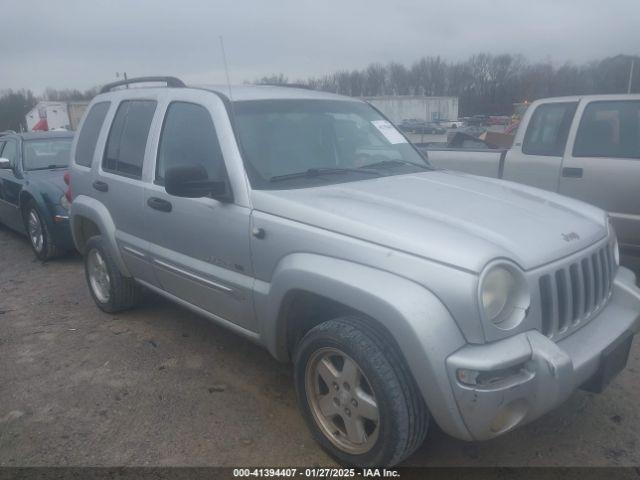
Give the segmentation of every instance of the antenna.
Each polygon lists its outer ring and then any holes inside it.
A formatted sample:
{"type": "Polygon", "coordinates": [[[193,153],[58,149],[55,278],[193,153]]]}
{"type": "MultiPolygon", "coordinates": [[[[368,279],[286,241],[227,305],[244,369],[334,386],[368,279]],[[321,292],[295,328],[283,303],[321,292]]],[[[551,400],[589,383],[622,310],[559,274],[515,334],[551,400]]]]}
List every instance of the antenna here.
{"type": "Polygon", "coordinates": [[[225,50],[224,45],[223,37],[221,34],[219,37],[221,48],[226,76],[227,83],[229,94],[230,99],[233,100],[232,97],[231,87],[228,68],[225,50]]]}

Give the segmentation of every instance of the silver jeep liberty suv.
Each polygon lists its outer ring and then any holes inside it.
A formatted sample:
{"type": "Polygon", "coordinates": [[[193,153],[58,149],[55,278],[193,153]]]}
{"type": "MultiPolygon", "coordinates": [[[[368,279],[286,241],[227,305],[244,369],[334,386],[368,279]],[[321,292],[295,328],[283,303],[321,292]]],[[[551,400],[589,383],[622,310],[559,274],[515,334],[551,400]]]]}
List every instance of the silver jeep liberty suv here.
{"type": "Polygon", "coordinates": [[[88,285],[98,307],[109,313],[134,307],[142,287],[168,298],[266,347],[278,360],[293,361],[300,409],[318,443],[340,463],[356,465],[390,465],[401,461],[420,446],[432,421],[453,437],[471,441],[489,439],[532,420],[559,405],[578,387],[599,391],[625,366],[640,314],[640,294],[632,272],[619,266],[617,240],[604,211],[584,203],[518,184],[434,169],[381,113],[361,100],[301,89],[261,86],[190,88],[173,77],[145,77],[109,85],[90,103],[73,146],[71,223],[75,245],[84,255],[88,285]]]}

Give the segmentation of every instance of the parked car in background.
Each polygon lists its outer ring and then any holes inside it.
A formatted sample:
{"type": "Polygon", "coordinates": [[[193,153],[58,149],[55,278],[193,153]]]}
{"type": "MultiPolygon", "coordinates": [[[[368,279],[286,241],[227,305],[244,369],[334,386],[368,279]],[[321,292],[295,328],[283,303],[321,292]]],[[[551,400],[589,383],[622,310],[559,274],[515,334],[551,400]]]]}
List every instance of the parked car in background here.
{"type": "Polygon", "coordinates": [[[470,117],[467,117],[466,122],[467,126],[484,126],[488,124],[488,116],[486,115],[474,115],[470,117]]]}
{"type": "Polygon", "coordinates": [[[412,132],[418,134],[445,134],[447,130],[443,127],[435,123],[426,122],[422,122],[419,124],[414,125],[412,132]]]}
{"type": "Polygon", "coordinates": [[[482,150],[428,149],[428,158],[434,166],[518,182],[558,193],[591,203],[608,211],[616,228],[623,251],[634,264],[640,256],[640,94],[628,95],[590,95],[541,99],[531,104],[524,115],[514,139],[513,147],[507,150],[482,150]]]}
{"type": "Polygon", "coordinates": [[[415,119],[404,119],[397,125],[399,129],[405,132],[412,133],[417,125],[423,124],[424,122],[423,120],[415,119]]]}
{"type": "Polygon", "coordinates": [[[449,129],[457,129],[465,126],[466,125],[464,120],[463,119],[453,120],[449,120],[439,119],[435,121],[435,122],[442,127],[449,129]]]}
{"type": "Polygon", "coordinates": [[[0,222],[9,227],[28,236],[36,257],[42,260],[48,260],[73,249],[73,243],[70,232],[68,212],[70,204],[68,190],[64,177],[68,167],[73,133],[64,132],[27,133],[4,132],[0,137],[0,222]]]}
{"type": "Polygon", "coordinates": [[[421,445],[431,420],[452,436],[466,440],[488,440],[536,418],[561,404],[580,385],[599,392],[625,365],[640,316],[640,296],[633,273],[618,266],[617,240],[604,211],[584,203],[527,186],[433,169],[407,139],[366,102],[329,93],[281,87],[247,86],[220,89],[189,88],[176,78],[164,78],[169,87],[113,89],[126,84],[160,80],[156,77],[108,84],[89,106],[73,148],[71,221],[75,244],[85,257],[85,273],[91,295],[100,309],[111,313],[134,307],[142,285],[266,347],[278,360],[293,362],[298,405],[316,441],[339,462],[351,465],[380,466],[398,463],[421,445]]]}

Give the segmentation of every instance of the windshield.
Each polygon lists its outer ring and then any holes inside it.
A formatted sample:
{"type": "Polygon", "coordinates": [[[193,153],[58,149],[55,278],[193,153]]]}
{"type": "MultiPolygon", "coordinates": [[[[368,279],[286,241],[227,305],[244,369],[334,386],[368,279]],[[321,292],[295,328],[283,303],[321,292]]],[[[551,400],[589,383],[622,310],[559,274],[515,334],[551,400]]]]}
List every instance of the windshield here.
{"type": "Polygon", "coordinates": [[[259,189],[301,188],[315,185],[368,179],[382,176],[416,172],[430,168],[423,158],[394,126],[384,119],[375,109],[364,103],[351,101],[311,100],[260,100],[234,102],[234,110],[236,125],[252,187],[259,189]]]}
{"type": "Polygon", "coordinates": [[[63,137],[59,138],[43,139],[25,141],[23,145],[24,150],[23,157],[23,167],[25,171],[56,168],[67,167],[69,163],[72,138],[68,137],[63,137]]]}

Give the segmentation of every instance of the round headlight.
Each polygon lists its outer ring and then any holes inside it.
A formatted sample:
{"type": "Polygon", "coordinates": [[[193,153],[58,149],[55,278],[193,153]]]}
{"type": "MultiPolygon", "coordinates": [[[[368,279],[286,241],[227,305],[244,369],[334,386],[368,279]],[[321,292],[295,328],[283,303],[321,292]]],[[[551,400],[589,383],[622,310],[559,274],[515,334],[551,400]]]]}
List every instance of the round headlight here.
{"type": "Polygon", "coordinates": [[[530,304],[530,295],[527,283],[523,275],[516,267],[504,264],[491,267],[482,277],[480,289],[480,299],[485,316],[492,324],[501,329],[508,330],[520,324],[523,319],[530,304]]]}
{"type": "Polygon", "coordinates": [[[491,270],[485,277],[482,290],[482,301],[485,312],[488,318],[493,321],[500,316],[506,306],[512,289],[515,282],[512,274],[506,269],[498,267],[491,270]]]}

